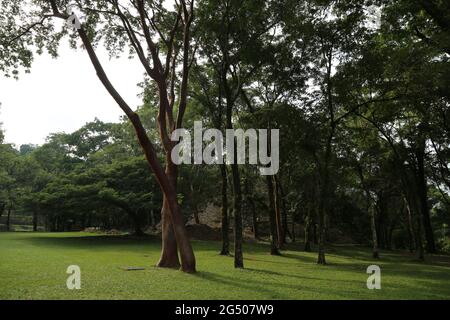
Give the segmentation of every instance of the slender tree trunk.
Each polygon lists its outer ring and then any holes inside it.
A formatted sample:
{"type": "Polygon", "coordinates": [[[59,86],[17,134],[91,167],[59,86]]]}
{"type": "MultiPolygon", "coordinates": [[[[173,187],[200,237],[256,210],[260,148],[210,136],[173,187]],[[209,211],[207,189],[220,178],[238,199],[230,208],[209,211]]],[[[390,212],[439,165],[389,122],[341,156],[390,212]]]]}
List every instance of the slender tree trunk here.
{"type": "Polygon", "coordinates": [[[11,207],[8,207],[7,215],[6,228],[7,231],[10,231],[10,219],[11,211],[11,207]]]}
{"type": "Polygon", "coordinates": [[[195,211],[193,212],[195,224],[200,224],[199,214],[198,209],[196,205],[195,204],[193,210],[195,211]]]}
{"type": "Polygon", "coordinates": [[[0,203],[0,218],[1,218],[4,212],[6,205],[5,203],[0,203]]]}
{"type": "Polygon", "coordinates": [[[408,202],[404,196],[403,198],[404,204],[406,211],[405,209],[406,214],[407,226],[409,238],[409,249],[412,254],[416,248],[416,240],[414,236],[414,227],[413,223],[411,210],[408,202]]]}
{"type": "Polygon", "coordinates": [[[316,263],[326,265],[325,252],[325,222],[327,211],[329,208],[329,181],[329,168],[331,156],[332,146],[332,141],[334,134],[334,126],[328,138],[325,155],[325,161],[323,170],[322,175],[323,177],[320,190],[319,206],[318,215],[318,259],[316,263]]]}
{"type": "Polygon", "coordinates": [[[281,181],[281,177],[276,177],[277,185],[279,192],[281,202],[281,206],[282,212],[281,210],[282,222],[283,237],[282,238],[283,244],[286,244],[286,236],[288,236],[292,240],[293,237],[290,233],[288,225],[288,218],[286,202],[284,190],[281,181]]]}
{"type": "Polygon", "coordinates": [[[318,238],[317,225],[316,221],[313,221],[313,240],[315,245],[318,245],[318,238]]]}
{"type": "Polygon", "coordinates": [[[229,248],[229,229],[228,206],[228,198],[227,194],[228,182],[226,168],[225,164],[221,164],[220,167],[222,182],[222,186],[221,190],[222,196],[222,222],[221,220],[222,228],[222,246],[221,255],[230,255],[229,248]]]}
{"type": "Polygon", "coordinates": [[[304,233],[304,251],[309,252],[311,252],[311,232],[310,234],[311,228],[311,214],[309,209],[308,208],[307,213],[305,218],[304,233]]]}
{"type": "Polygon", "coordinates": [[[194,187],[191,183],[190,187],[191,199],[193,213],[194,219],[195,224],[200,224],[199,213],[199,212],[196,201],[194,199],[194,195],[195,189],[194,191],[194,187]]]}
{"type": "MultiPolygon", "coordinates": [[[[240,182],[240,178],[238,166],[236,163],[231,165],[233,181],[234,193],[234,203],[233,205],[234,213],[234,264],[235,268],[244,268],[243,255],[242,249],[243,237],[242,214],[242,195],[240,182]]],[[[235,159],[237,159],[236,154],[236,147],[235,150],[235,159]]]]}
{"type": "Polygon", "coordinates": [[[33,214],[33,222],[32,220],[33,227],[33,231],[35,232],[37,231],[38,219],[38,214],[37,209],[34,209],[33,214]]]}
{"type": "Polygon", "coordinates": [[[279,249],[277,245],[277,241],[278,237],[277,235],[276,220],[275,216],[276,216],[275,200],[274,193],[274,188],[272,178],[271,176],[266,176],[266,178],[268,189],[269,202],[270,206],[269,215],[270,230],[271,250],[271,255],[280,255],[279,249]]]}
{"type": "Polygon", "coordinates": [[[295,217],[293,212],[292,217],[292,224],[291,228],[292,227],[291,231],[292,235],[292,242],[296,242],[295,226],[295,217]]]}
{"type": "MultiPolygon", "coordinates": [[[[242,196],[239,169],[237,163],[237,139],[234,137],[234,143],[235,147],[233,156],[234,160],[231,165],[233,188],[233,201],[234,223],[234,264],[235,268],[244,268],[243,254],[242,249],[243,236],[242,215],[242,196]]],[[[221,80],[224,86],[226,97],[226,129],[233,130],[232,116],[235,99],[234,99],[227,79],[228,65],[222,69],[221,80]]]]}
{"type": "MultiPolygon", "coordinates": [[[[378,240],[376,228],[376,223],[375,210],[372,205],[368,202],[368,209],[371,221],[372,241],[372,257],[376,259],[379,259],[378,240]]],[[[367,200],[370,201],[370,200],[371,199],[367,200]]]]}
{"type": "Polygon", "coordinates": [[[274,188],[273,188],[275,203],[275,219],[277,231],[277,245],[279,249],[282,249],[284,242],[284,238],[285,238],[282,224],[282,220],[280,206],[280,195],[277,176],[275,174],[273,177],[274,188]]]}
{"type": "Polygon", "coordinates": [[[155,220],[154,209],[152,208],[149,213],[149,221],[150,219],[149,223],[152,230],[155,230],[156,224],[155,220]]]}
{"type": "Polygon", "coordinates": [[[254,201],[252,197],[250,196],[246,199],[248,199],[248,203],[251,211],[252,219],[252,230],[254,237],[254,239],[258,240],[259,238],[258,225],[258,221],[256,209],[254,201]]]}
{"type": "Polygon", "coordinates": [[[424,155],[425,143],[424,140],[420,149],[416,151],[417,164],[418,168],[417,172],[418,186],[417,184],[418,197],[420,204],[420,212],[421,212],[425,238],[426,242],[426,249],[428,253],[436,253],[436,248],[433,231],[431,223],[429,208],[428,203],[428,191],[425,172],[424,155]]]}
{"type": "Polygon", "coordinates": [[[144,236],[144,232],[142,230],[139,218],[138,212],[132,212],[131,216],[134,230],[134,235],[140,237],[144,236]]]}

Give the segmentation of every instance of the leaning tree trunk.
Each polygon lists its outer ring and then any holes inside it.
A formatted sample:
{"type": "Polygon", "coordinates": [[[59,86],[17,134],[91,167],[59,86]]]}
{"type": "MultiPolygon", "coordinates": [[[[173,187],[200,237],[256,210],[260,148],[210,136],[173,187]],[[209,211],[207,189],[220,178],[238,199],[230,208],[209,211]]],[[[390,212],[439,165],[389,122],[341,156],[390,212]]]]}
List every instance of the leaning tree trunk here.
{"type": "Polygon", "coordinates": [[[271,249],[270,251],[271,255],[280,255],[279,249],[277,245],[277,238],[278,240],[276,222],[275,214],[276,216],[275,210],[276,212],[275,205],[274,188],[272,178],[271,176],[266,176],[266,178],[268,189],[268,193],[270,206],[269,215],[270,231],[271,249]]]}
{"type": "Polygon", "coordinates": [[[229,255],[229,229],[228,206],[228,201],[227,192],[228,184],[226,168],[224,164],[221,164],[220,167],[222,182],[221,192],[222,194],[222,213],[221,217],[222,221],[221,220],[222,236],[222,249],[220,253],[222,255],[229,255]]]}

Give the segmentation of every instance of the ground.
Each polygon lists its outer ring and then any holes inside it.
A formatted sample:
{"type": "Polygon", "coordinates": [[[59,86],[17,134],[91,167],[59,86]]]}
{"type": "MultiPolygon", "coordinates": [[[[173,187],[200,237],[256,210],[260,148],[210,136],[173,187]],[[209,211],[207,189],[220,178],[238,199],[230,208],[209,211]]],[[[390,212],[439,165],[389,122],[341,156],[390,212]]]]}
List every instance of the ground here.
{"type": "Polygon", "coordinates": [[[159,269],[153,266],[159,257],[160,243],[155,238],[141,239],[113,236],[102,236],[85,233],[42,233],[18,232],[13,233],[0,233],[0,299],[450,299],[450,257],[444,256],[429,257],[426,263],[415,262],[413,257],[405,253],[381,252],[382,259],[378,261],[371,259],[370,250],[359,246],[332,246],[327,257],[329,265],[320,266],[315,263],[316,254],[299,251],[301,247],[292,246],[280,256],[269,256],[267,244],[261,243],[244,245],[245,270],[234,270],[232,257],[219,256],[220,242],[193,241],[198,265],[198,274],[186,274],[176,270],[159,269]],[[69,265],[78,265],[81,269],[81,290],[68,290],[66,286],[66,270],[69,265]],[[366,283],[368,276],[365,269],[374,263],[381,267],[381,290],[367,290],[366,283]],[[144,271],[124,271],[125,267],[145,267],[144,271]]]}

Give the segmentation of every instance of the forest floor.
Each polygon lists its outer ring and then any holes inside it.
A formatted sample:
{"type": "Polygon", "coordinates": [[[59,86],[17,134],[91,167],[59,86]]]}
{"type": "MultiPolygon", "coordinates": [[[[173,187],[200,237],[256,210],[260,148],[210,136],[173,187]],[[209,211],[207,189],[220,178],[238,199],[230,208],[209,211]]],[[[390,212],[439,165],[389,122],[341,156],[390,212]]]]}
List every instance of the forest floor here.
{"type": "Polygon", "coordinates": [[[210,241],[193,241],[198,270],[197,274],[186,274],[176,270],[169,270],[154,267],[160,252],[160,242],[155,238],[136,239],[128,237],[106,236],[84,233],[43,233],[18,232],[14,233],[0,233],[0,299],[450,299],[450,256],[427,256],[427,263],[418,263],[411,255],[401,252],[381,252],[381,260],[372,260],[369,248],[357,246],[331,246],[327,255],[328,266],[316,265],[316,253],[307,253],[299,250],[300,246],[292,245],[279,256],[268,255],[268,245],[264,243],[244,245],[245,270],[233,269],[233,258],[217,255],[222,243],[210,241]],[[372,264],[380,265],[381,269],[381,290],[368,290],[366,284],[368,276],[365,269],[372,264]],[[67,277],[66,270],[69,265],[78,265],[81,269],[81,290],[69,290],[66,286],[67,277]],[[124,271],[128,267],[145,267],[143,271],[124,271]]]}

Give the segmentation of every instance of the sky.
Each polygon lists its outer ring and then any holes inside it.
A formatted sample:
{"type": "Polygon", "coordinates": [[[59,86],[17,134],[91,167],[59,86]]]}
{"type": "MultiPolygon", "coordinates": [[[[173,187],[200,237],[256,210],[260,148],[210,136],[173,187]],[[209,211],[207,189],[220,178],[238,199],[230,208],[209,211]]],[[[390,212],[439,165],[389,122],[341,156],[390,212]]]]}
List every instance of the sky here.
{"type": "MultiPolygon", "coordinates": [[[[18,146],[29,143],[42,144],[50,133],[75,131],[87,122],[92,121],[96,118],[106,122],[118,122],[122,112],[98,79],[86,51],[81,49],[75,50],[71,49],[61,41],[60,56],[55,60],[47,54],[36,56],[29,75],[21,72],[19,80],[4,77],[0,74],[0,122],[5,132],[5,140],[18,146]]],[[[125,100],[133,109],[140,105],[142,100],[137,96],[141,90],[136,86],[143,78],[143,70],[137,59],[130,60],[125,56],[121,58],[110,60],[105,49],[99,46],[97,53],[110,80],[125,100]]]]}

